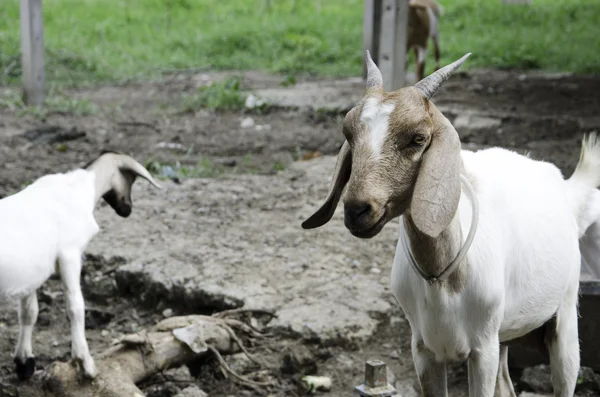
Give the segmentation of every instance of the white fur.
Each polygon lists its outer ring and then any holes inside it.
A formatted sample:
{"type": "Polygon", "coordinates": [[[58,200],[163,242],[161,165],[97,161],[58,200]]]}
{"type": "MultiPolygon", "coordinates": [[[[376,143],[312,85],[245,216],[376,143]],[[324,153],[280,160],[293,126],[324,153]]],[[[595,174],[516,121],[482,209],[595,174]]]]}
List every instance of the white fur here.
{"type": "Polygon", "coordinates": [[[365,103],[362,110],[360,121],[365,124],[368,131],[369,140],[369,144],[376,158],[381,154],[381,150],[384,141],[389,131],[389,118],[395,107],[394,103],[383,103],[377,98],[369,98],[365,103]]]}
{"type": "MultiPolygon", "coordinates": [[[[561,396],[572,395],[579,366],[579,350],[577,332],[577,305],[581,258],[579,248],[579,239],[594,220],[600,219],[600,193],[594,188],[600,175],[600,167],[581,167],[571,179],[565,181],[558,169],[552,164],[534,160],[504,149],[495,148],[475,152],[463,151],[461,155],[467,177],[472,184],[480,206],[479,226],[466,260],[466,286],[459,292],[453,292],[435,285],[430,285],[414,272],[399,241],[392,270],[392,290],[411,325],[415,365],[418,371],[437,371],[441,361],[469,358],[470,396],[492,397],[499,357],[499,342],[519,337],[540,326],[556,314],[560,340],[550,350],[555,393],[561,396]],[[426,352],[419,352],[418,345],[424,345],[426,352]]],[[[471,223],[471,208],[468,198],[463,193],[454,221],[459,222],[464,239],[471,223]]],[[[600,162],[600,150],[588,155],[588,163],[600,162]]],[[[596,256],[600,250],[597,241],[589,244],[596,256]]],[[[405,233],[401,218],[400,233],[405,233]]],[[[597,255],[594,262],[600,262],[597,255]]]]}
{"type": "Polygon", "coordinates": [[[77,170],[69,173],[44,176],[20,192],[0,200],[0,218],[2,222],[0,229],[0,293],[3,297],[20,299],[19,315],[21,326],[15,356],[24,359],[33,357],[31,342],[32,330],[37,318],[38,309],[36,291],[58,268],[63,281],[67,303],[67,313],[71,321],[72,343],[72,356],[82,360],[85,369],[91,376],[97,372],[89,352],[84,332],[84,304],[80,286],[81,255],[91,239],[100,230],[93,216],[95,204],[95,173],[84,170],[77,170]]]}

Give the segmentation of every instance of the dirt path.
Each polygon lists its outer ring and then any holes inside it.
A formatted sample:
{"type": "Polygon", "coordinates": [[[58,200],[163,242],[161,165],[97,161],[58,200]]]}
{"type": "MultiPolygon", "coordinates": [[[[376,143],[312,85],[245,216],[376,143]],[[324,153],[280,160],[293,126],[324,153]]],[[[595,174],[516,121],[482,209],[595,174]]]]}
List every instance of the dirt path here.
{"type": "MultiPolygon", "coordinates": [[[[292,88],[280,88],[278,77],[246,72],[244,84],[258,95],[285,107],[259,114],[238,112],[182,114],[176,111],[180,95],[226,74],[217,73],[194,76],[178,76],[161,82],[117,87],[104,87],[68,92],[72,97],[89,99],[101,110],[87,117],[53,113],[44,121],[0,108],[0,155],[4,169],[0,183],[0,196],[9,195],[43,174],[81,166],[107,147],[125,151],[164,175],[174,172],[175,178],[165,181],[166,190],[155,191],[142,181],[134,185],[134,212],[128,220],[116,217],[106,205],[96,211],[102,231],[89,247],[84,277],[87,312],[88,338],[93,349],[102,349],[123,333],[134,332],[167,314],[204,313],[235,307],[267,308],[277,312],[278,318],[266,324],[275,337],[254,349],[277,367],[269,374],[279,380],[281,386],[270,391],[272,396],[300,395],[299,374],[304,370],[334,377],[332,396],[348,396],[362,380],[365,359],[384,358],[404,396],[416,395],[408,326],[389,293],[389,277],[396,239],[396,223],[389,224],[375,240],[358,240],[344,230],[340,208],[329,225],[315,231],[303,231],[299,224],[324,199],[342,135],[339,126],[342,114],[363,92],[359,79],[336,82],[303,82],[292,88]],[[305,347],[311,351],[303,369],[286,370],[284,356],[301,355],[305,347]],[[307,161],[295,161],[316,151],[326,156],[307,161]],[[240,123],[249,116],[255,124],[244,129],[240,123]],[[177,161],[185,167],[177,172],[177,161]]],[[[568,176],[576,162],[582,133],[599,129],[600,78],[481,71],[457,76],[436,96],[436,103],[457,127],[465,148],[472,149],[495,145],[531,152],[533,157],[554,161],[568,176]]],[[[70,343],[63,299],[58,281],[53,279],[40,292],[40,317],[33,342],[40,369],[55,359],[67,359],[70,343]]],[[[0,315],[2,382],[14,382],[10,353],[16,340],[17,320],[13,308],[6,304],[0,315]]],[[[225,380],[214,364],[201,369],[198,384],[212,396],[256,395],[225,380]]],[[[144,385],[148,396],[171,396],[195,381],[188,373],[177,371],[144,385]]],[[[464,367],[454,366],[449,380],[452,396],[463,396],[466,389],[464,367]]],[[[229,360],[244,372],[257,370],[238,357],[229,360]]],[[[20,386],[24,396],[28,386],[20,386]]]]}

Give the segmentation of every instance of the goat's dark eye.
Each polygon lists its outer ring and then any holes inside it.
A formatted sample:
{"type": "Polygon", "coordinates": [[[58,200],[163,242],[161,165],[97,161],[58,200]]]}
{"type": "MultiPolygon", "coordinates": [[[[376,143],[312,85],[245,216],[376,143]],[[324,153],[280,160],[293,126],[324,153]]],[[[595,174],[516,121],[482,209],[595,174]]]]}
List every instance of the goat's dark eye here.
{"type": "Polygon", "coordinates": [[[427,141],[427,138],[423,135],[416,135],[413,139],[413,143],[420,146],[424,145],[427,141]]]}

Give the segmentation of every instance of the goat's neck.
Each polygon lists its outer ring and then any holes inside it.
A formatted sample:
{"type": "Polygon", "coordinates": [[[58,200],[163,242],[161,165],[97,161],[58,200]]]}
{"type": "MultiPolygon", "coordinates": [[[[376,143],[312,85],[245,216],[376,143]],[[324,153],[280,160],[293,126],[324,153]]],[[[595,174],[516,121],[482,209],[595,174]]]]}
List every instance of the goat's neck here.
{"type": "Polygon", "coordinates": [[[107,164],[101,159],[91,165],[87,168],[88,172],[92,173],[94,177],[94,205],[109,191],[111,190],[111,180],[115,172],[115,168],[107,164]]]}
{"type": "MultiPolygon", "coordinates": [[[[463,238],[459,218],[457,213],[447,228],[440,233],[437,237],[433,238],[419,231],[412,220],[410,213],[406,213],[404,217],[404,225],[412,253],[420,268],[427,274],[433,276],[437,276],[445,270],[448,266],[456,257],[462,245],[463,238]]],[[[461,264],[455,273],[459,273],[463,271],[461,264]]],[[[454,276],[454,273],[449,280],[451,281],[454,276]]]]}

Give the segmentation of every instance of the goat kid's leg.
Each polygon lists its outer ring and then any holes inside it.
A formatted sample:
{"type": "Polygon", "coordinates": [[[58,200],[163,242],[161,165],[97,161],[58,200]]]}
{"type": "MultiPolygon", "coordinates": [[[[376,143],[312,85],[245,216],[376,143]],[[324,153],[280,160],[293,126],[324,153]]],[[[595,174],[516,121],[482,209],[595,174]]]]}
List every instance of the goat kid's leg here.
{"type": "Polygon", "coordinates": [[[14,356],[14,362],[16,366],[17,377],[21,381],[29,379],[33,375],[35,368],[35,361],[32,349],[32,335],[35,323],[36,323],[39,309],[36,293],[35,291],[20,300],[18,313],[19,325],[19,334],[14,356]]]}
{"type": "Polygon", "coordinates": [[[439,70],[440,66],[440,61],[439,63],[440,58],[439,39],[437,35],[435,36],[433,36],[434,54],[435,60],[435,71],[439,70]]]}
{"type": "Polygon", "coordinates": [[[491,397],[494,395],[498,371],[499,371],[500,351],[500,345],[497,335],[478,348],[472,349],[468,361],[469,393],[469,397],[491,397]]]}
{"type": "Polygon", "coordinates": [[[418,81],[422,80],[425,76],[425,62],[427,54],[427,48],[425,47],[416,47],[416,73],[417,81],[418,81]]]}
{"type": "Polygon", "coordinates": [[[579,371],[580,361],[580,355],[578,333],[578,325],[576,301],[576,298],[567,298],[565,304],[558,310],[555,322],[555,328],[546,334],[546,342],[548,347],[552,380],[554,391],[554,395],[558,397],[572,397],[574,394],[579,371]]]}
{"type": "Polygon", "coordinates": [[[422,341],[417,341],[413,339],[412,344],[412,355],[423,397],[447,397],[447,382],[446,363],[436,361],[433,353],[426,348],[422,341]]]}
{"type": "Polygon", "coordinates": [[[85,375],[91,378],[96,377],[97,373],[96,367],[93,359],[90,354],[85,335],[85,306],[80,284],[81,260],[80,252],[73,252],[60,256],[60,272],[66,297],[67,307],[67,311],[71,326],[71,337],[72,339],[71,352],[73,358],[81,363],[83,367],[85,375]]]}
{"type": "Polygon", "coordinates": [[[496,386],[495,390],[494,397],[516,397],[512,381],[510,377],[508,365],[508,346],[500,346],[500,359],[496,381],[496,386]]]}

